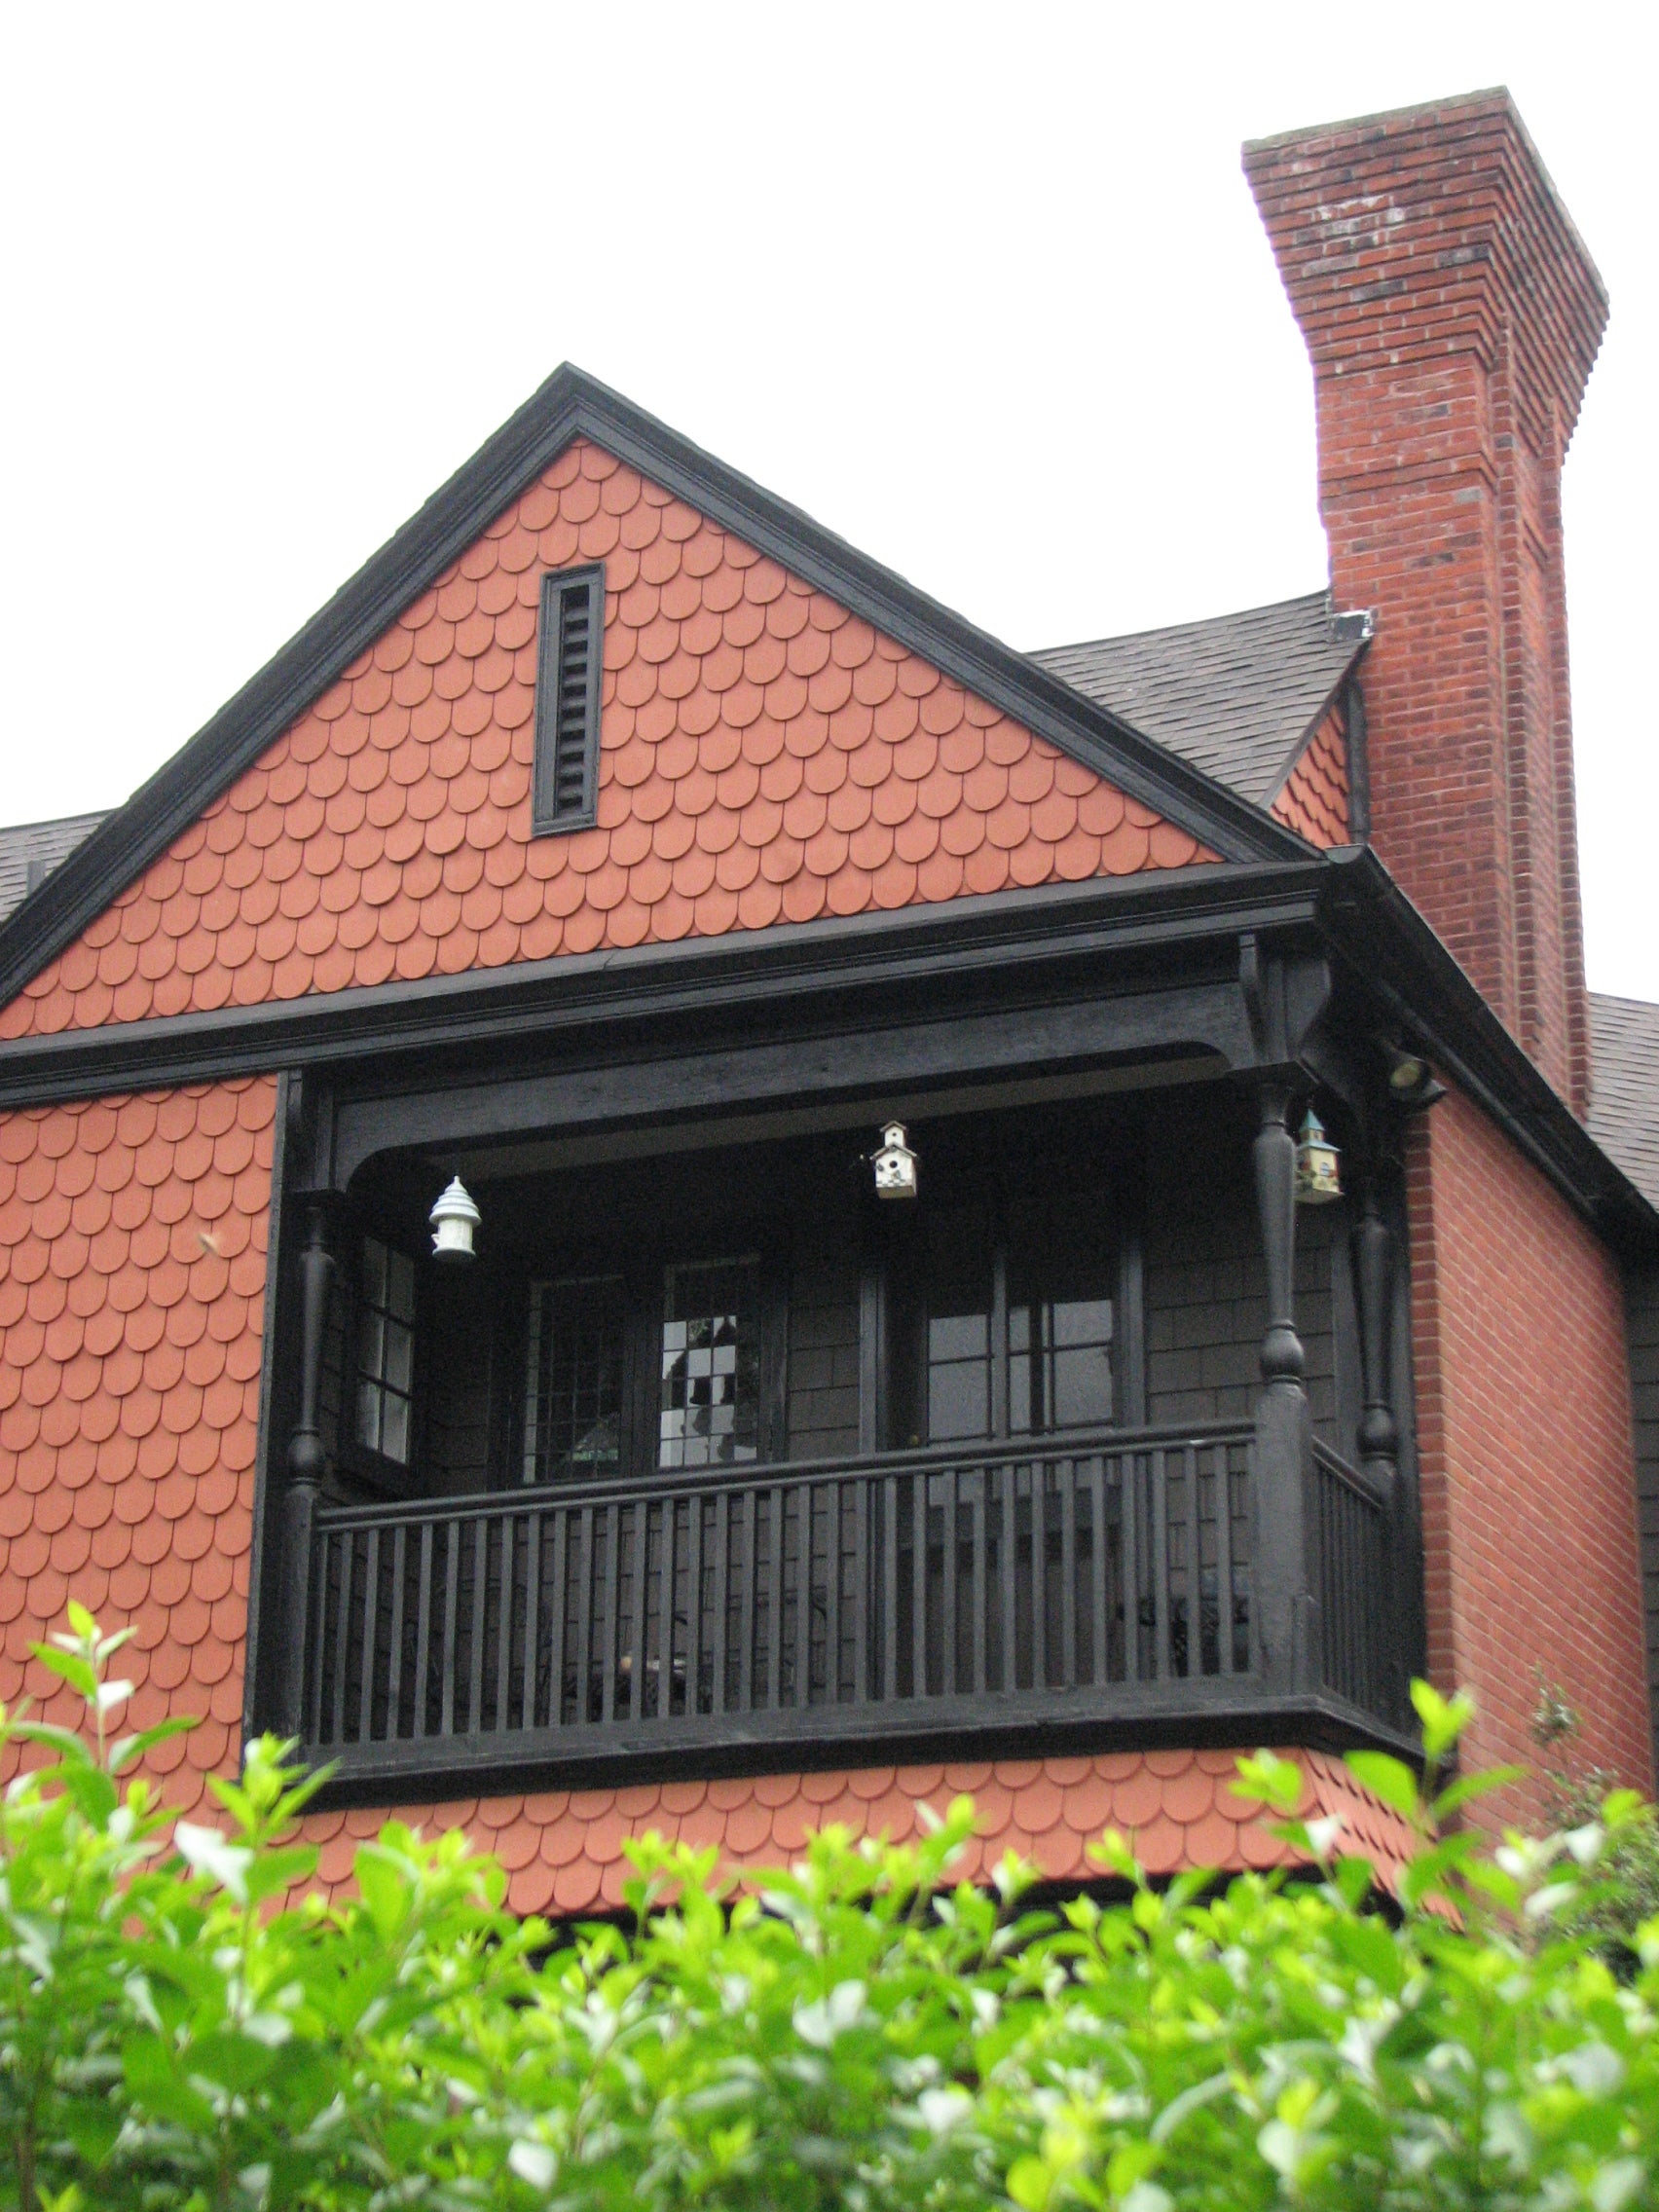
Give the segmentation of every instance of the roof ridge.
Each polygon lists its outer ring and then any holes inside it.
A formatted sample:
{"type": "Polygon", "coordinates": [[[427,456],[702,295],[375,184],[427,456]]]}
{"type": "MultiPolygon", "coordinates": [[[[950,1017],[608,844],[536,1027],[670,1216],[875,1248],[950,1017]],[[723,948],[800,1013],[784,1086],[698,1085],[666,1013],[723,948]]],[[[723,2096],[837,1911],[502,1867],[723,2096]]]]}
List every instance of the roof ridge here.
{"type": "Polygon", "coordinates": [[[1109,645],[1124,645],[1238,621],[1251,614],[1279,612],[1292,608],[1304,608],[1317,601],[1330,601],[1329,585],[1311,592],[1291,595],[1281,600],[1254,604],[1182,621],[1153,625],[1134,631],[1105,633],[1097,637],[1071,641],[1029,649],[1035,657],[1109,645]]]}

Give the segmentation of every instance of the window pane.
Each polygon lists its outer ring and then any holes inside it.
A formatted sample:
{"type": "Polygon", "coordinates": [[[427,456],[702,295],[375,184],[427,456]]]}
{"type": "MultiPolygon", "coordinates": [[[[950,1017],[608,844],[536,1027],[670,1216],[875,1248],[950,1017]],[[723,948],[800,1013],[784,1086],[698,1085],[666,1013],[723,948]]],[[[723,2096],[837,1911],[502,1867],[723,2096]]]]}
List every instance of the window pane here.
{"type": "Polygon", "coordinates": [[[406,1395],[410,1392],[412,1384],[413,1340],[409,1327],[395,1320],[386,1323],[385,1379],[390,1387],[406,1395]]]}
{"type": "Polygon", "coordinates": [[[758,1456],[759,1364],[759,1273],[757,1262],[748,1259],[674,1267],[666,1272],[659,1404],[659,1465],[684,1467],[751,1461],[758,1456]]]}
{"type": "Polygon", "coordinates": [[[970,1362],[933,1363],[929,1375],[929,1435],[931,1441],[985,1437],[989,1427],[989,1363],[981,1359],[970,1362]]]}
{"type": "Polygon", "coordinates": [[[356,1443],[407,1466],[410,1457],[414,1353],[415,1271],[410,1260],[375,1237],[362,1239],[359,1272],[360,1293],[357,1341],[356,1443]]]}
{"type": "Polygon", "coordinates": [[[1063,1427],[1108,1422],[1115,1417],[1111,1346],[1061,1350],[1053,1354],[1051,1426],[1063,1427]]]}
{"type": "Polygon", "coordinates": [[[382,1449],[385,1456],[402,1464],[407,1464],[409,1454],[409,1422],[410,1409],[408,1400],[388,1392],[384,1401],[382,1449]]]}
{"type": "Polygon", "coordinates": [[[622,1282],[615,1277],[588,1277],[532,1285],[523,1479],[528,1483],[557,1482],[576,1477],[615,1475],[619,1470],[624,1302],[622,1282]]]}
{"type": "Polygon", "coordinates": [[[1111,1422],[1117,1416],[1114,1369],[1116,1254],[1104,1232],[1092,1249],[1084,1240],[1084,1225],[1050,1222],[1041,1235],[1031,1224],[1010,1268],[1010,1432],[1026,1434],[1111,1422]]]}

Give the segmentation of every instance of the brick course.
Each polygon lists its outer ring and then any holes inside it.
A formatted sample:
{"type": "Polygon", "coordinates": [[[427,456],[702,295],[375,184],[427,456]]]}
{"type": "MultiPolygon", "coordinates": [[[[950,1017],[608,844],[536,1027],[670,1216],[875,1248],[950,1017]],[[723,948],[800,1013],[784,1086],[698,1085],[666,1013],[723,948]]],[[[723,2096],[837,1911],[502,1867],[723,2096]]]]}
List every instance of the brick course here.
{"type": "MultiPolygon", "coordinates": [[[[1616,1261],[1486,1116],[1455,1091],[1415,1124],[1408,1162],[1416,1413],[1423,1512],[1429,1672],[1440,1686],[1472,1690],[1480,1713],[1466,1748],[1468,1764],[1538,1763],[1529,1725],[1539,1696],[1535,1668],[1563,1689],[1583,1717],[1582,1756],[1650,1788],[1653,1757],[1647,1708],[1622,1282],[1616,1261]]],[[[1496,1802],[1504,1818],[1527,1817],[1537,1801],[1524,1788],[1496,1802]]]]}
{"type": "Polygon", "coordinates": [[[1560,467],[1606,318],[1606,295],[1506,94],[1499,92],[1247,146],[1244,165],[1315,370],[1321,503],[1338,604],[1376,609],[1378,630],[1364,666],[1372,831],[1379,852],[1557,1088],[1581,1115],[1587,1108],[1589,1068],[1575,830],[1560,496],[1560,467]]]}

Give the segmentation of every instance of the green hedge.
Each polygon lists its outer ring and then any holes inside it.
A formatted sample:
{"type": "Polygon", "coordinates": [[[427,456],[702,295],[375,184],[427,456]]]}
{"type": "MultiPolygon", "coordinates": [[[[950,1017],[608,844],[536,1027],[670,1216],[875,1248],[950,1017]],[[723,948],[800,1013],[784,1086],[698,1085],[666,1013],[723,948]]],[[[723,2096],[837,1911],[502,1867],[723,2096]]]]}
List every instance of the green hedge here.
{"type": "MultiPolygon", "coordinates": [[[[0,1806],[0,2197],[19,2205],[480,2207],[991,2207],[1530,2206],[1612,2212],[1655,2202],[1659,2174],[1659,1921],[1609,1950],[1599,1864],[1607,1842],[1649,1817],[1628,1794],[1571,1834],[1486,1850],[1471,1833],[1431,1840],[1472,1783],[1423,1811],[1406,1769],[1359,1758],[1363,1779],[1419,1821],[1425,1846],[1407,1876],[1400,1925],[1376,1908],[1364,1864],[1327,1859],[1334,1837],[1289,1820],[1300,1777],[1265,1754],[1243,1768],[1322,1871],[1150,1888],[1121,1839],[1100,1846],[1120,1900],[1027,1909],[1028,1873],[1009,1862],[990,1893],[949,1883],[951,1857],[974,1818],[964,1802],[926,1842],[899,1849],[820,1836],[801,1863],[738,1896],[706,1854],[650,1841],[634,1851],[636,1933],[597,1925],[567,1942],[502,1912],[502,1874],[455,1834],[428,1841],[392,1823],[355,1860],[359,1903],[279,1902],[313,1869],[313,1854],[283,1841],[308,1794],[269,1741],[251,1748],[241,1785],[217,1785],[223,1828],[172,1825],[153,1789],[128,1776],[154,1736],[108,1740],[128,1688],[103,1674],[117,1644],[79,1611],[45,1658],[89,1700],[85,1738],[11,1718],[2,1733],[45,1747],[0,1806]]],[[[1449,1751],[1464,1713],[1418,1690],[1430,1753],[1449,1751]]]]}

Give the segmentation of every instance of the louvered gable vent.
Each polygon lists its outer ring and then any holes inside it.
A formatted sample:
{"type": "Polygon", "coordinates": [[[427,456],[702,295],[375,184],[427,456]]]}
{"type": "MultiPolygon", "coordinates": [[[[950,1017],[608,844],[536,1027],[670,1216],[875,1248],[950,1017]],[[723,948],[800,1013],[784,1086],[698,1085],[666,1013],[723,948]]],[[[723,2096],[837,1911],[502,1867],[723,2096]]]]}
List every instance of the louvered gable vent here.
{"type": "Polygon", "coordinates": [[[603,565],[549,573],[542,578],[538,661],[534,795],[534,830],[537,834],[585,828],[595,821],[602,682],[605,588],[603,565]]]}

